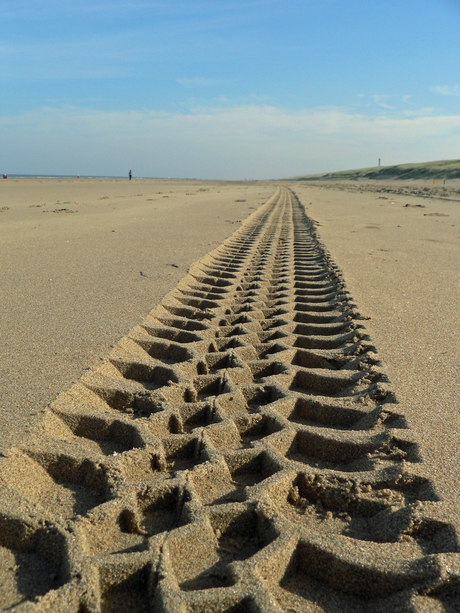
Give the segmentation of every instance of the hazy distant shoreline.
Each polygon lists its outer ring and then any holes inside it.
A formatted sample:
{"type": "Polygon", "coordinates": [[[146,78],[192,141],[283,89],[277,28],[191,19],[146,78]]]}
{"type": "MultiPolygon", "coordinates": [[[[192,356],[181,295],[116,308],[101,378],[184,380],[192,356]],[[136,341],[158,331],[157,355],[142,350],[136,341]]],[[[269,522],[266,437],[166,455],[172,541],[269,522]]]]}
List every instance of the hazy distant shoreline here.
{"type": "MultiPolygon", "coordinates": [[[[7,174],[8,178],[21,179],[74,179],[78,178],[83,179],[128,179],[128,175],[115,176],[107,175],[75,175],[77,174],[69,175],[57,175],[47,174],[43,175],[33,174],[7,174]]],[[[137,177],[133,176],[133,179],[138,179],[167,180],[170,178],[162,177],[137,177]]]]}

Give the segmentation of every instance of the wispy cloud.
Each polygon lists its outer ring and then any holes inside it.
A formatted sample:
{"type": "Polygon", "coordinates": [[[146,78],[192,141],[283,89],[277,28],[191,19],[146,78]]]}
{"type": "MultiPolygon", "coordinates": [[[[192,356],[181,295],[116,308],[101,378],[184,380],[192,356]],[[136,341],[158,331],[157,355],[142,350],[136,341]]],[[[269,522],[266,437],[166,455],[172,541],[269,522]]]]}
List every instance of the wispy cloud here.
{"type": "Polygon", "coordinates": [[[50,16],[81,15],[93,15],[100,14],[109,19],[114,15],[129,15],[135,13],[146,13],[158,16],[183,16],[224,13],[236,11],[259,9],[268,5],[281,4],[281,0],[246,0],[242,2],[238,0],[229,0],[224,3],[217,3],[213,0],[176,0],[172,2],[168,0],[77,0],[67,3],[60,0],[2,0],[2,18],[16,19],[25,17],[44,19],[50,16]]]}
{"type": "Polygon", "coordinates": [[[170,44],[166,37],[157,36],[153,43],[146,32],[127,32],[92,33],[75,38],[70,35],[65,39],[51,39],[37,41],[15,42],[0,42],[0,62],[2,66],[0,82],[9,80],[36,81],[42,79],[68,79],[119,78],[134,77],[145,74],[146,66],[153,69],[169,56],[170,44]]]}
{"type": "MultiPolygon", "coordinates": [[[[117,23],[117,30],[123,27],[140,29],[147,24],[152,30],[157,26],[166,27],[174,32],[185,23],[189,36],[194,32],[209,32],[215,29],[226,29],[234,25],[260,23],[261,14],[270,10],[276,11],[282,4],[282,0],[228,0],[222,3],[211,0],[77,0],[71,2],[62,2],[62,0],[2,0],[2,23],[14,26],[34,26],[38,23],[51,23],[54,27],[54,37],[59,37],[61,31],[68,29],[70,33],[80,30],[86,31],[103,26],[103,31],[117,23]]],[[[40,37],[47,29],[33,27],[32,34],[40,37]]],[[[9,37],[9,29],[5,27],[3,36],[9,37]]]]}
{"type": "Polygon", "coordinates": [[[387,103],[388,99],[392,96],[388,95],[377,95],[377,94],[372,96],[373,99],[376,105],[378,105],[378,106],[386,109],[390,109],[394,108],[387,103]]]}
{"type": "Polygon", "coordinates": [[[457,84],[452,86],[444,85],[442,86],[438,85],[431,88],[430,89],[432,92],[440,95],[447,96],[460,96],[460,85],[457,84]]]}
{"type": "Polygon", "coordinates": [[[401,112],[403,117],[409,117],[413,118],[418,117],[426,117],[431,116],[436,113],[434,107],[422,107],[424,108],[405,109],[401,112]]]}
{"type": "Polygon", "coordinates": [[[273,105],[249,105],[209,108],[186,113],[175,113],[157,110],[110,112],[69,106],[56,108],[49,107],[0,118],[3,146],[9,153],[8,172],[98,174],[125,174],[126,166],[136,168],[136,176],[169,176],[235,179],[244,177],[265,178],[369,166],[380,156],[393,163],[456,158],[460,147],[460,115],[420,114],[416,116],[384,112],[370,116],[339,107],[325,107],[291,111],[273,105]]]}
{"type": "MultiPolygon", "coordinates": [[[[235,22],[245,19],[245,15],[235,12],[199,12],[200,3],[194,2],[192,14],[182,14],[178,8],[166,12],[166,3],[149,2],[151,14],[145,17],[138,15],[125,20],[111,8],[107,8],[108,23],[102,27],[100,22],[91,18],[85,19],[84,11],[92,11],[85,1],[83,13],[74,17],[69,13],[52,12],[45,1],[50,26],[37,27],[28,11],[14,26],[8,27],[9,20],[2,15],[4,26],[0,44],[0,81],[24,81],[44,79],[144,78],[154,70],[170,66],[173,74],[177,74],[178,66],[188,65],[187,72],[198,74],[197,78],[179,75],[181,84],[185,87],[210,86],[210,81],[204,79],[210,56],[214,64],[224,61],[239,61],[245,57],[245,47],[234,44],[235,22]],[[165,11],[161,18],[156,16],[154,7],[158,5],[158,12],[165,11]]],[[[122,10],[121,3],[113,2],[117,7],[122,10]]],[[[251,19],[256,17],[252,14],[246,17],[251,19]]]]}
{"type": "Polygon", "coordinates": [[[186,88],[205,87],[211,87],[223,82],[221,80],[217,80],[209,78],[201,77],[194,77],[192,78],[178,78],[176,79],[179,84],[186,88]]]}

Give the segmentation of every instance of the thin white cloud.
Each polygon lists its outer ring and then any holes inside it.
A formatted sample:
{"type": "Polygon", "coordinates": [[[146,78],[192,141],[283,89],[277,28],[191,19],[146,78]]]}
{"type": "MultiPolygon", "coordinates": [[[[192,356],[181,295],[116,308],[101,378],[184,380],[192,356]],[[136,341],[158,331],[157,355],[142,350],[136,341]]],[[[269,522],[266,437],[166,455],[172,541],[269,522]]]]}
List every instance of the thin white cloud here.
{"type": "Polygon", "coordinates": [[[460,85],[457,84],[452,86],[444,85],[442,86],[438,85],[431,88],[430,91],[437,94],[445,96],[460,96],[460,85]]]}
{"type": "Polygon", "coordinates": [[[407,109],[403,110],[401,114],[402,114],[403,117],[409,117],[413,118],[418,117],[426,117],[430,116],[434,114],[436,110],[432,107],[422,107],[424,108],[414,109],[407,109]]]}
{"type": "Polygon", "coordinates": [[[388,109],[392,109],[393,107],[387,104],[387,101],[390,97],[390,95],[373,95],[372,97],[376,105],[383,108],[388,109]]]}
{"type": "Polygon", "coordinates": [[[222,81],[212,79],[203,77],[194,77],[192,78],[178,78],[176,79],[179,84],[186,88],[205,87],[211,87],[222,82],[222,81]]]}
{"type": "MultiPolygon", "coordinates": [[[[189,35],[194,31],[208,32],[217,28],[224,28],[237,24],[260,22],[261,14],[272,6],[274,11],[283,7],[282,0],[228,0],[222,3],[211,0],[76,0],[69,2],[58,0],[2,0],[2,23],[34,24],[52,19],[61,25],[54,33],[57,38],[60,34],[60,29],[79,23],[85,28],[103,24],[104,30],[115,22],[128,22],[127,27],[134,27],[133,19],[147,22],[151,30],[158,23],[163,28],[167,28],[173,32],[181,27],[184,22],[189,35]]],[[[139,25],[135,28],[141,30],[143,26],[139,25]]]]}
{"type": "Polygon", "coordinates": [[[0,44],[0,60],[3,64],[3,68],[1,78],[12,77],[32,79],[43,78],[91,78],[104,75],[111,76],[128,76],[126,69],[132,61],[136,59],[138,53],[145,50],[142,46],[142,42],[137,42],[131,34],[114,34],[112,35],[96,35],[77,40],[53,40],[35,43],[6,43],[0,44]]]}
{"type": "MultiPolygon", "coordinates": [[[[228,25],[219,25],[221,19],[226,20],[224,15],[208,16],[204,18],[194,17],[184,19],[169,17],[165,19],[137,19],[136,23],[121,27],[98,27],[84,28],[73,27],[71,20],[61,27],[55,27],[49,35],[44,35],[40,28],[30,29],[24,37],[4,35],[0,40],[0,83],[11,80],[24,81],[44,79],[143,78],[152,71],[168,66],[183,65],[186,57],[188,65],[203,65],[212,57],[214,63],[242,59],[245,55],[244,45],[240,48],[232,43],[231,37],[219,37],[218,31],[219,27],[231,29],[228,25]]],[[[193,81],[184,81],[188,87],[194,86],[193,81]]],[[[188,75],[179,75],[180,79],[188,75]]],[[[6,25],[3,30],[9,31],[6,25]]]]}
{"type": "Polygon", "coordinates": [[[123,15],[131,15],[135,13],[147,13],[158,16],[186,16],[223,13],[245,10],[259,9],[265,6],[275,4],[281,4],[281,0],[228,0],[224,3],[217,3],[213,0],[177,0],[173,2],[166,0],[74,0],[68,3],[61,0],[2,0],[2,18],[16,19],[21,18],[45,19],[51,16],[71,16],[92,15],[101,14],[104,18],[123,15]]]}
{"type": "Polygon", "coordinates": [[[337,107],[316,108],[293,111],[273,106],[256,104],[221,108],[208,108],[186,113],[176,113],[154,110],[108,112],[76,107],[44,108],[0,118],[3,145],[8,154],[8,173],[93,174],[124,175],[130,167],[136,168],[136,175],[217,178],[229,179],[278,177],[374,165],[379,156],[393,163],[456,158],[460,147],[460,115],[436,115],[429,109],[418,115],[380,113],[372,116],[337,107]]]}

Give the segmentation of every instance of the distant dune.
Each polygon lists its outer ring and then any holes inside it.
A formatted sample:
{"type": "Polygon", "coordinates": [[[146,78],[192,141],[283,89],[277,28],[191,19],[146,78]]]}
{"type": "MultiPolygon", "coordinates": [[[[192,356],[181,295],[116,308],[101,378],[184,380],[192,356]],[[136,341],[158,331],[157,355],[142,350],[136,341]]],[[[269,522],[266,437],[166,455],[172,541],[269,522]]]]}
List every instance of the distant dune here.
{"type": "Polygon", "coordinates": [[[439,179],[453,179],[460,178],[460,160],[444,160],[426,163],[408,164],[389,166],[372,167],[368,168],[319,174],[291,177],[290,180],[303,181],[349,180],[372,179],[439,179]]]}

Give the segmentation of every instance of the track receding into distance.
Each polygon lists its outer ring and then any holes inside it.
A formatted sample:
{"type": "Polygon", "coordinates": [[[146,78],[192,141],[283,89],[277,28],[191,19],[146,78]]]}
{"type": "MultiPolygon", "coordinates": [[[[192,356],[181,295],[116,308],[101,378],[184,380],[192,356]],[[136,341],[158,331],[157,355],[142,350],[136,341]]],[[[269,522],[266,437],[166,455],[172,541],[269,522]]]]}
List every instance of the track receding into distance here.
{"type": "Polygon", "coordinates": [[[418,473],[419,451],[392,394],[382,366],[338,270],[316,235],[315,227],[292,191],[281,186],[225,243],[192,266],[187,276],[97,367],[88,372],[44,412],[40,437],[31,445],[8,450],[0,465],[0,609],[31,613],[62,611],[71,613],[138,612],[173,613],[388,612],[454,611],[460,578],[460,558],[455,530],[442,514],[432,484],[418,473]]]}

